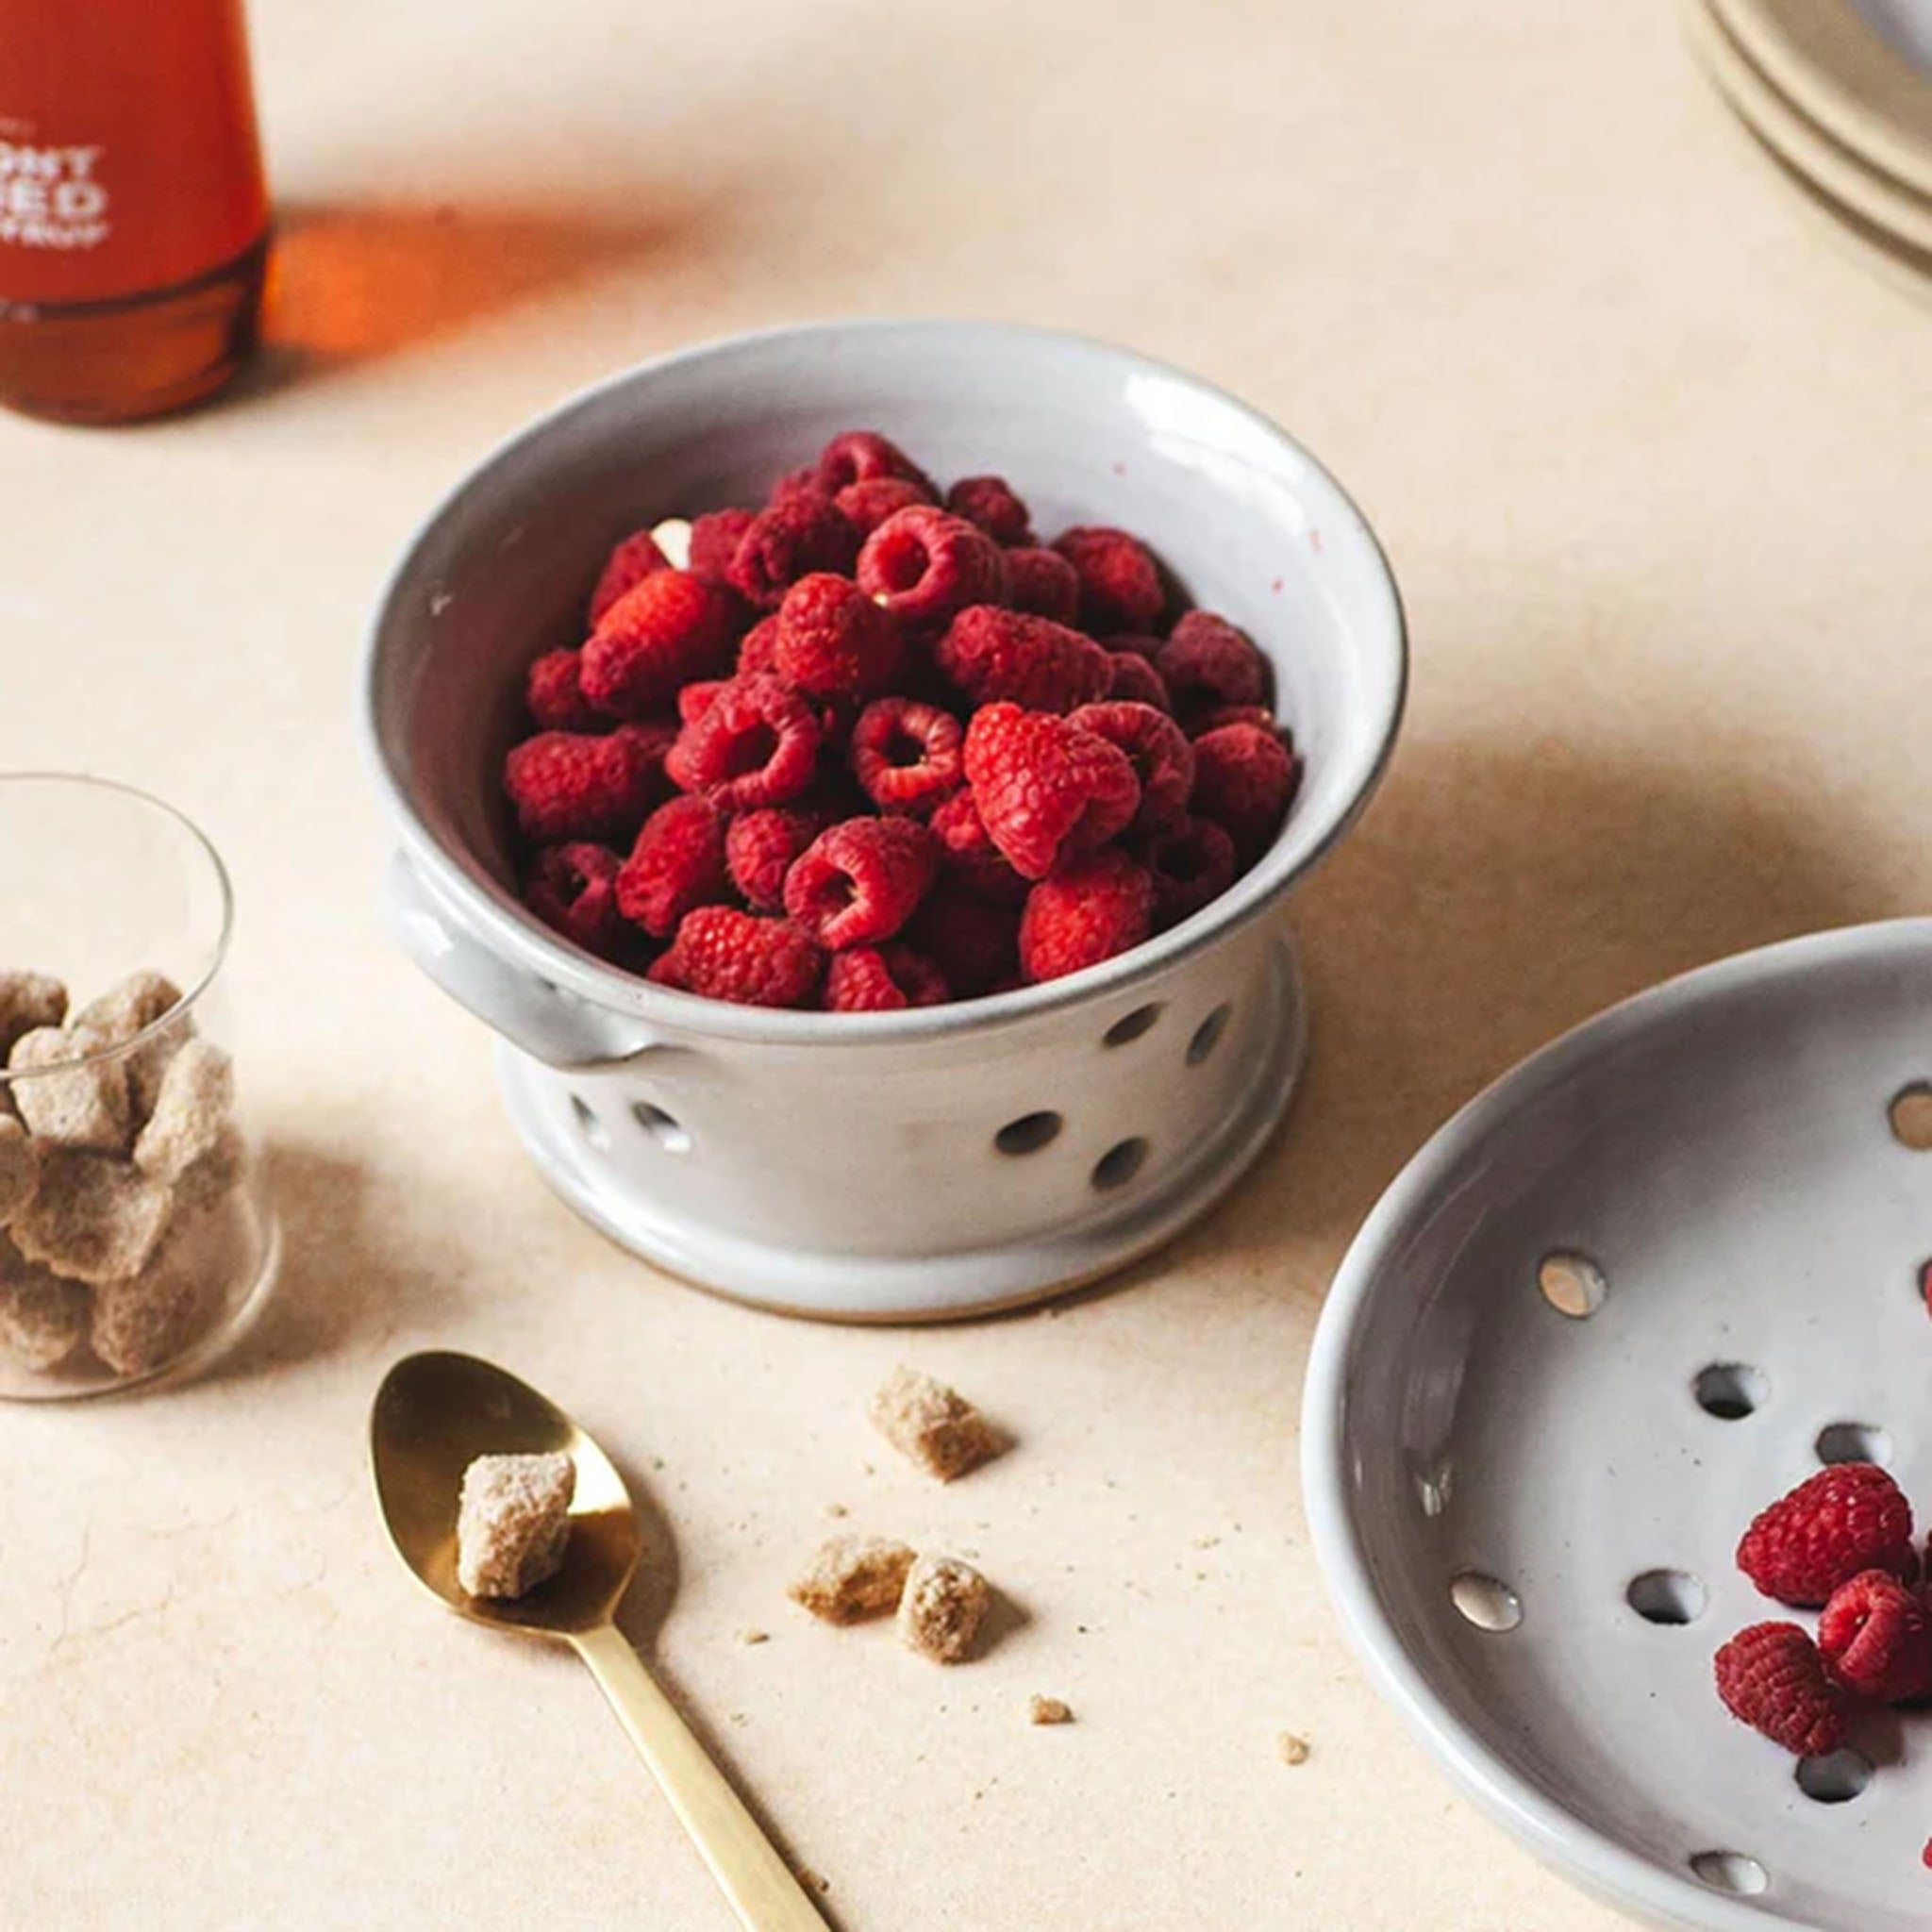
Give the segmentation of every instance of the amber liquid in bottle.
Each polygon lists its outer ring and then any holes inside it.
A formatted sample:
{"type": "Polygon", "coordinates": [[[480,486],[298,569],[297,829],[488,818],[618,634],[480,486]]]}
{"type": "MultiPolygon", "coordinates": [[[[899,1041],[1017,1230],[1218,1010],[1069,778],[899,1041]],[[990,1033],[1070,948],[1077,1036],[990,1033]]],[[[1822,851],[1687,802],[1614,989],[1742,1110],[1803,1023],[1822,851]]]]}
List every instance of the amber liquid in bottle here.
{"type": "Polygon", "coordinates": [[[181,408],[218,390],[240,367],[255,341],[268,246],[268,216],[241,0],[0,0],[0,403],[29,413],[86,424],[123,421],[181,408]]]}

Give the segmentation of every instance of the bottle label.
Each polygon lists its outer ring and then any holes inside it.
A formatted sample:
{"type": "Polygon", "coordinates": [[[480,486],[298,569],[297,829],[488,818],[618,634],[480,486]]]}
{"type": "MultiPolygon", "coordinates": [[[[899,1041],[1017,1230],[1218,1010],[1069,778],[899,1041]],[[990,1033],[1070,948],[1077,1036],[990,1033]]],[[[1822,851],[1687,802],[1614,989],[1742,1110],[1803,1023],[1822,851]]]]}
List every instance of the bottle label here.
{"type": "Polygon", "coordinates": [[[38,145],[0,141],[0,244],[66,253],[97,248],[111,234],[110,199],[102,170],[103,148],[98,145],[38,145]]]}

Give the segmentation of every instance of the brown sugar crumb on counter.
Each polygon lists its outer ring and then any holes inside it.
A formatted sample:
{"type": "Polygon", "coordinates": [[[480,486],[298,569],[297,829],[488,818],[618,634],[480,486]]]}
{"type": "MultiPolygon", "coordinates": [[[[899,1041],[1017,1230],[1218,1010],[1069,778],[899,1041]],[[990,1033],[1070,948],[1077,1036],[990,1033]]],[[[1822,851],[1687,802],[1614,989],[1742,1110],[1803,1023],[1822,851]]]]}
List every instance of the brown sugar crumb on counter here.
{"type": "Polygon", "coordinates": [[[788,1595],[815,1617],[844,1625],[889,1613],[898,1605],[916,1555],[908,1545],[889,1539],[847,1536],[824,1541],[788,1588],[788,1595]]]}
{"type": "Polygon", "coordinates": [[[575,1491],[575,1472],[571,1457],[561,1452],[538,1455],[490,1455],[475,1458],[464,1472],[458,1517],[458,1580],[465,1592],[477,1597],[518,1598],[529,1592],[561,1568],[569,1535],[569,1508],[575,1491]]]}
{"type": "Polygon", "coordinates": [[[1035,1693],[1028,1700],[1028,1720],[1032,1725],[1059,1725],[1071,1723],[1074,1717],[1072,1709],[1063,1700],[1035,1693]]]}
{"type": "Polygon", "coordinates": [[[945,1556],[922,1556],[912,1567],[899,1603],[897,1625],[900,1637],[908,1648],[935,1661],[951,1664],[969,1658],[991,1604],[991,1590],[984,1576],[960,1559],[945,1556]]]}
{"type": "Polygon", "coordinates": [[[875,1427],[895,1448],[941,1482],[961,1476],[1002,1452],[1006,1444],[999,1433],[971,1403],[943,1383],[912,1369],[897,1367],[873,1396],[868,1412],[875,1427]]]}
{"type": "Polygon", "coordinates": [[[1276,1752],[1282,1762],[1289,1766],[1298,1766],[1307,1762],[1311,1754],[1311,1746],[1306,1739],[1295,1734],[1283,1732],[1276,1738],[1276,1752]]]}
{"type": "Polygon", "coordinates": [[[748,1627],[740,1630],[737,1634],[737,1640],[740,1643],[747,1646],[762,1644],[769,1641],[769,1633],[759,1628],[748,1627]]]}

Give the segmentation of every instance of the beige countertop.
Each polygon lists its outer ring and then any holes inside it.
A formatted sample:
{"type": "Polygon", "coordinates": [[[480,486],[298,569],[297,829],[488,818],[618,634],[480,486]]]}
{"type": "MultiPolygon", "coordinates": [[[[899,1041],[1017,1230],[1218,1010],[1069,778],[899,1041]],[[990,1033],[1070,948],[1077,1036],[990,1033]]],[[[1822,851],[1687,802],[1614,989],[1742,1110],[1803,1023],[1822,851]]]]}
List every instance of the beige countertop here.
{"type": "Polygon", "coordinates": [[[1923,742],[1932,364],[1926,311],[1851,260],[1749,149],[1686,58],[1668,8],[1332,0],[932,7],[733,0],[696,9],[261,0],[258,65],[285,238],[272,354],[238,397],[197,417],[120,435],[0,422],[0,761],[108,771],[158,790],[202,821],[232,861],[242,907],[235,988],[291,1247],[281,1290],[256,1334],[209,1379],[145,1400],[0,1414],[0,1924],[77,1926],[638,1926],[725,1932],[727,1914],[575,1662],[458,1625],[418,1600],[379,1536],[363,1462],[366,1405],[389,1360],[427,1342],[476,1348],[554,1391],[648,1480],[675,1544],[640,1605],[669,1680],[826,1893],[841,1926],[1138,1932],[1321,1926],[1351,1932],[1600,1932],[1621,1922],[1541,1871],[1464,1807],[1368,1690],[1327,1611],[1296,1496],[1298,1386],[1321,1294],[1354,1227],[1408,1151],[1474,1088],[1562,1026],[1671,971],[1777,936],[1932,905],[1932,768],[1923,742]],[[363,620],[381,573],[425,507],[484,446],[560,394],[639,357],[753,324],[861,310],[986,313],[1090,329],[1188,364],[1274,412],[1338,469],[1385,535],[1410,604],[1417,662],[1408,731],[1379,805],[1296,906],[1316,1014],[1314,1064],[1289,1130],[1213,1221],[1111,1290],[1031,1316],[914,1335],[806,1326],[725,1306],[651,1274],[574,1221],[522,1159],[494,1099],[488,1038],[384,941],[373,903],[386,841],[355,746],[353,691],[363,620]],[[874,1632],[809,1626],[781,1587],[837,1504],[852,1525],[970,1545],[1027,1617],[982,1663],[941,1674],[874,1632]],[[954,1379],[1012,1424],[1023,1446],[970,1482],[940,1491],[878,1451],[860,1417],[864,1393],[901,1357],[954,1379]],[[1076,1725],[1029,1729],[1030,1692],[1066,1697],[1076,1725]],[[1312,1741],[1306,1765],[1277,1761],[1280,1730],[1312,1741]]]}

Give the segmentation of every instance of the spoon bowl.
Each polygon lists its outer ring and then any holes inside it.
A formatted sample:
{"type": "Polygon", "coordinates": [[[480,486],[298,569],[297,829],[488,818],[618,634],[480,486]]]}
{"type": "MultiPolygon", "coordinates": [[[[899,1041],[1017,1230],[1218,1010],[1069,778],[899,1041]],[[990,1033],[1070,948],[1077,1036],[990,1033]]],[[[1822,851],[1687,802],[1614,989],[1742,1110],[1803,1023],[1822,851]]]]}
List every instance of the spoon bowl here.
{"type": "Polygon", "coordinates": [[[390,1371],[376,1394],[371,1416],[371,1449],[378,1503],[392,1543],[414,1576],[439,1602],[473,1622],[569,1642],[591,1672],[746,1932],[828,1932],[824,1920],[776,1849],[615,1624],[613,1615],[639,1565],[641,1546],[637,1512],[623,1478],[597,1443],[563,1410],[512,1374],[478,1358],[451,1351],[408,1357],[390,1371]],[[458,1522],[463,1473],[478,1455],[561,1452],[574,1458],[575,1483],[565,1558],[558,1573],[518,1599],[475,1598],[457,1580],[458,1522]]]}
{"type": "Polygon", "coordinates": [[[635,1572],[642,1550],[636,1511],[623,1477],[596,1442],[563,1410],[513,1374],[479,1358],[451,1351],[411,1355],[390,1370],[375,1398],[371,1424],[372,1456],[380,1507],[394,1546],[417,1579],[449,1607],[475,1622],[563,1638],[608,1624],[635,1572]],[[562,1569],[522,1599],[477,1598],[463,1591],[457,1576],[457,1521],[463,1473],[477,1456],[560,1453],[571,1456],[576,1473],[570,1538],[562,1569]]]}

